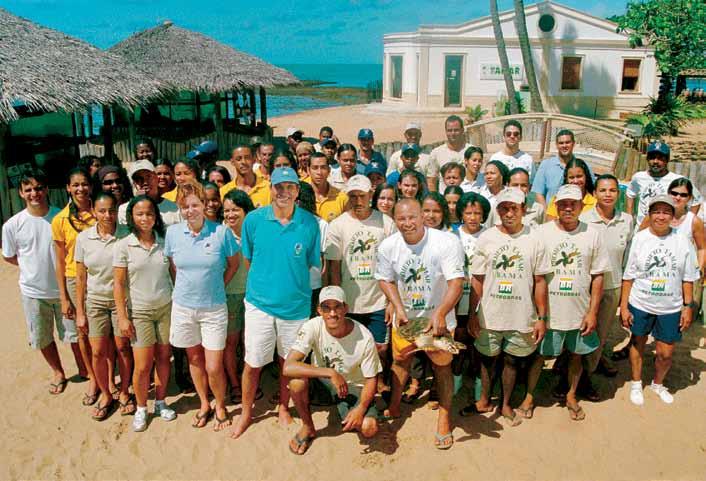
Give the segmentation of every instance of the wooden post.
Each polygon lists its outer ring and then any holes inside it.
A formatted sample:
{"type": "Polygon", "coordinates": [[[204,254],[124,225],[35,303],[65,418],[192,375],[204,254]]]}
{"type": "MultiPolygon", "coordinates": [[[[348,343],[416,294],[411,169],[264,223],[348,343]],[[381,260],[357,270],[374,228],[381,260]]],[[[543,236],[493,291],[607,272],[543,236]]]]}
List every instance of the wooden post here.
{"type": "Polygon", "coordinates": [[[201,111],[200,109],[201,105],[200,94],[198,91],[194,92],[194,97],[196,112],[196,121],[199,126],[201,122],[201,111]]]}
{"type": "Polygon", "coordinates": [[[223,129],[223,122],[221,108],[220,94],[215,94],[211,96],[214,104],[214,112],[213,119],[215,127],[216,133],[216,142],[218,147],[218,151],[219,159],[226,155],[226,150],[224,134],[223,129]]]}
{"type": "MultiPolygon", "coordinates": [[[[128,149],[130,152],[134,152],[136,145],[136,133],[135,118],[135,114],[132,110],[128,112],[128,149]]],[[[122,159],[124,161],[131,160],[133,159],[122,159]]]]}
{"type": "Polygon", "coordinates": [[[102,106],[103,126],[104,148],[104,155],[105,163],[109,164],[113,164],[113,154],[114,156],[113,147],[112,124],[111,108],[108,106],[102,106]]]}
{"type": "Polygon", "coordinates": [[[0,209],[0,223],[3,223],[9,219],[12,214],[10,196],[10,187],[7,169],[6,154],[7,137],[9,129],[8,124],[0,123],[0,209]]]}
{"type": "Polygon", "coordinates": [[[548,126],[549,120],[545,120],[542,125],[540,136],[541,140],[540,145],[539,157],[537,160],[541,162],[544,158],[547,146],[546,143],[548,126]]]}
{"type": "Polygon", "coordinates": [[[248,89],[248,94],[250,109],[249,122],[250,120],[250,126],[254,128],[256,125],[256,108],[255,93],[254,88],[248,89]]]}
{"type": "Polygon", "coordinates": [[[266,94],[265,89],[261,86],[259,91],[260,97],[260,115],[262,125],[267,125],[267,115],[266,94]]]}

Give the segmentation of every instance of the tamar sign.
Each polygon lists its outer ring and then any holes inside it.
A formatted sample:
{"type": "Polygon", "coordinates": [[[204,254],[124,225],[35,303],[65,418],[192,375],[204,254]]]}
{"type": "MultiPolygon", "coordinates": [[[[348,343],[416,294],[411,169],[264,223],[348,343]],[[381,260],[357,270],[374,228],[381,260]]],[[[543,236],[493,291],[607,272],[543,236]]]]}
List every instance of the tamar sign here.
{"type": "MultiPolygon", "coordinates": [[[[501,66],[498,64],[480,64],[480,80],[503,80],[503,74],[501,66]]],[[[523,67],[517,63],[510,66],[511,73],[514,80],[522,80],[523,76],[523,67]]]]}

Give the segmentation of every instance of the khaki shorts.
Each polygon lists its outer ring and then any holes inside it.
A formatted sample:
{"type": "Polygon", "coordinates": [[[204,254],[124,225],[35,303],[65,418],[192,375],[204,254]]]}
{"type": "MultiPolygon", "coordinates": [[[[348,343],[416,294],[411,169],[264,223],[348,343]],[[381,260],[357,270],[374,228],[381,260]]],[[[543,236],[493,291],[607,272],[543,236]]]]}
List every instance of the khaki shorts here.
{"type": "Polygon", "coordinates": [[[507,330],[499,331],[487,329],[481,329],[478,339],[476,339],[475,344],[476,349],[483,355],[490,357],[495,357],[502,351],[514,356],[521,357],[525,357],[533,353],[537,348],[534,342],[533,336],[533,332],[522,332],[515,330],[507,330]]]}
{"type": "Polygon", "coordinates": [[[88,298],[86,300],[86,317],[88,318],[89,338],[107,337],[112,334],[117,337],[121,337],[118,325],[116,304],[114,300],[99,300],[88,298]]]}
{"type": "Polygon", "coordinates": [[[169,345],[169,339],[171,320],[171,312],[172,304],[170,302],[158,308],[144,309],[132,308],[131,318],[135,329],[136,336],[132,341],[132,347],[143,348],[151,347],[156,344],[163,345],[169,345]]]}
{"type": "Polygon", "coordinates": [[[227,294],[227,301],[228,319],[227,334],[232,334],[239,331],[242,331],[244,327],[245,317],[245,307],[244,303],[245,293],[241,294],[227,294]]]}
{"type": "Polygon", "coordinates": [[[24,313],[28,331],[29,344],[34,349],[44,349],[54,341],[53,331],[55,326],[57,331],[58,336],[61,340],[65,340],[66,333],[61,314],[61,308],[59,299],[37,299],[28,297],[23,294],[21,296],[24,313]]]}

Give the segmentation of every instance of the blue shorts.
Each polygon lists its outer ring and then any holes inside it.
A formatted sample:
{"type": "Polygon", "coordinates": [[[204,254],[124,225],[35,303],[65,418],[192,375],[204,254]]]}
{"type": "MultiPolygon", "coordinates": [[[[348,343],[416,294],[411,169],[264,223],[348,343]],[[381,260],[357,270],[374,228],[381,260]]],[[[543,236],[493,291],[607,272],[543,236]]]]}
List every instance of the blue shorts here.
{"type": "Polygon", "coordinates": [[[374,311],[374,312],[362,314],[347,313],[347,316],[363,324],[372,334],[376,344],[387,344],[389,341],[388,333],[389,333],[388,327],[385,321],[385,309],[374,311]]]}
{"type": "Polygon", "coordinates": [[[631,328],[631,332],[637,336],[646,336],[651,333],[655,339],[668,344],[681,341],[682,337],[680,330],[680,325],[681,311],[668,314],[653,314],[640,310],[629,304],[628,308],[633,317],[633,322],[631,328]]]}

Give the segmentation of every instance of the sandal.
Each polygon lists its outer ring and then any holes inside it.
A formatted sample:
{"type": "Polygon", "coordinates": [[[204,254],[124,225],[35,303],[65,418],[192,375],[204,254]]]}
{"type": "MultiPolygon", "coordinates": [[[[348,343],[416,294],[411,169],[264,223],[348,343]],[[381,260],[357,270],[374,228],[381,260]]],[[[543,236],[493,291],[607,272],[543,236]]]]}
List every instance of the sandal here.
{"type": "Polygon", "coordinates": [[[576,421],[580,421],[584,420],[586,416],[585,413],[580,405],[576,405],[578,406],[575,408],[570,407],[572,406],[567,405],[566,407],[570,412],[570,416],[571,420],[576,421]]]}
{"type": "Polygon", "coordinates": [[[192,428],[202,428],[207,425],[210,418],[213,414],[213,409],[209,409],[206,413],[197,412],[194,419],[192,423],[192,428]]]}
{"type": "Polygon", "coordinates": [[[92,419],[96,421],[103,421],[112,413],[115,402],[112,398],[108,405],[104,406],[97,406],[95,412],[92,416],[92,419]]]}
{"type": "Polygon", "coordinates": [[[298,455],[302,455],[306,453],[314,440],[316,436],[307,436],[300,438],[298,433],[289,441],[289,449],[293,454],[298,455]],[[300,450],[303,447],[304,449],[301,453],[300,450]],[[295,445],[293,447],[292,441],[295,445]]]}
{"type": "Polygon", "coordinates": [[[526,419],[532,419],[535,406],[531,406],[530,408],[526,409],[524,409],[520,407],[515,408],[515,411],[521,418],[526,419]]]}
{"type": "Polygon", "coordinates": [[[435,447],[440,450],[448,450],[453,446],[454,442],[453,434],[450,432],[444,435],[442,435],[437,432],[435,435],[436,440],[435,447]],[[447,443],[447,440],[451,441],[447,443]]]}
{"type": "Polygon", "coordinates": [[[90,406],[94,405],[97,401],[99,397],[98,391],[92,394],[86,393],[85,392],[82,401],[82,405],[85,406],[90,406]]]}
{"type": "Polygon", "coordinates": [[[514,427],[518,426],[522,423],[522,419],[518,416],[514,410],[512,416],[510,416],[503,414],[502,416],[508,423],[510,427],[514,427]]]}
{"type": "Polygon", "coordinates": [[[227,425],[230,425],[230,420],[227,413],[226,414],[225,418],[219,418],[217,414],[214,415],[215,422],[213,427],[215,432],[221,431],[227,427],[227,425]],[[224,425],[224,426],[219,428],[220,425],[224,425]]]}
{"type": "Polygon", "coordinates": [[[422,389],[421,384],[417,384],[415,388],[411,383],[407,390],[403,394],[401,400],[407,404],[412,404],[420,397],[422,393],[422,389]]]}
{"type": "Polygon", "coordinates": [[[134,395],[129,395],[127,400],[123,403],[118,400],[119,406],[121,412],[121,416],[125,416],[134,414],[136,410],[136,403],[134,395]]]}
{"type": "Polygon", "coordinates": [[[63,379],[63,380],[57,383],[50,383],[50,387],[49,392],[52,395],[57,395],[63,393],[68,383],[68,379],[63,379]]]}

